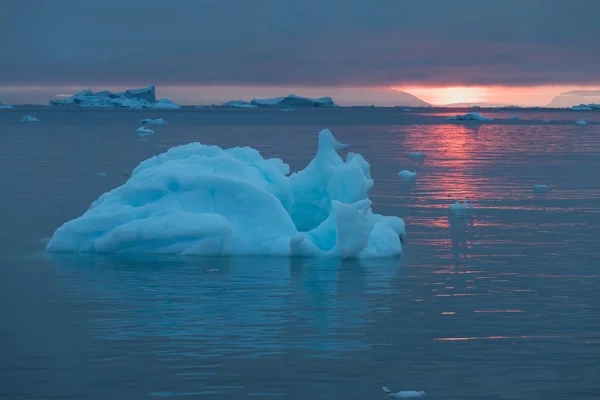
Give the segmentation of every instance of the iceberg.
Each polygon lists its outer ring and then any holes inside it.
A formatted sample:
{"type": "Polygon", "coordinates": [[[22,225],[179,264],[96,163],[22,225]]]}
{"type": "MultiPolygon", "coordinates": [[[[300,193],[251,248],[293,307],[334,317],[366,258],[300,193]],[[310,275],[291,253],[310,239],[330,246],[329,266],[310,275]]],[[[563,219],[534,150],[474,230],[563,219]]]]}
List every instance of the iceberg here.
{"type": "Polygon", "coordinates": [[[520,117],[518,116],[511,116],[507,119],[512,120],[520,120],[520,117]]]}
{"type": "Polygon", "coordinates": [[[301,107],[305,106],[312,107],[334,107],[335,105],[331,97],[321,97],[316,99],[298,96],[291,94],[284,97],[279,97],[263,99],[253,99],[250,104],[259,107],[301,107]]]}
{"type": "Polygon", "coordinates": [[[347,146],[337,141],[328,129],[319,132],[317,154],[305,169],[290,175],[289,166],[277,158],[265,158],[255,149],[248,147],[223,148],[195,143],[174,147],[139,164],[124,184],[100,196],[83,215],[64,224],[56,230],[46,248],[50,252],[90,252],[134,255],[155,254],[210,256],[256,255],[350,258],[368,258],[397,256],[402,254],[402,242],[406,234],[404,221],[399,217],[379,215],[373,212],[368,194],[373,185],[368,162],[359,154],[349,152],[344,160],[336,151],[347,146]]]}
{"type": "Polygon", "coordinates": [[[156,132],[153,130],[149,129],[144,126],[141,127],[136,130],[137,135],[142,135],[142,136],[154,134],[156,132]]]}
{"type": "Polygon", "coordinates": [[[285,108],[280,111],[284,112],[294,112],[295,110],[294,108],[288,107],[289,108],[285,108]]]}
{"type": "Polygon", "coordinates": [[[551,191],[551,190],[550,186],[543,184],[537,184],[539,185],[534,185],[533,190],[536,193],[547,193],[551,191]]]}
{"type": "Polygon", "coordinates": [[[6,105],[2,104],[1,100],[0,102],[0,109],[11,109],[14,107],[11,105],[6,105]]]}
{"type": "Polygon", "coordinates": [[[585,125],[588,123],[583,119],[578,121],[575,123],[578,125],[585,125]]]}
{"type": "Polygon", "coordinates": [[[235,100],[237,101],[229,101],[222,104],[222,107],[229,108],[256,108],[259,106],[243,101],[239,101],[235,100]]]}
{"type": "Polygon", "coordinates": [[[417,175],[416,171],[402,170],[397,174],[400,179],[407,180],[412,180],[416,179],[417,175]]]}
{"type": "Polygon", "coordinates": [[[570,110],[575,111],[592,111],[592,109],[591,107],[587,105],[582,104],[578,106],[572,106],[570,109],[570,110]]]}
{"type": "Polygon", "coordinates": [[[472,217],[473,209],[473,205],[467,199],[462,203],[457,201],[448,207],[448,212],[451,217],[455,217],[468,218],[472,217]]]}
{"type": "Polygon", "coordinates": [[[71,105],[86,108],[130,108],[134,109],[149,108],[179,108],[179,106],[171,102],[167,99],[156,100],[155,89],[154,84],[147,87],[139,89],[132,89],[117,93],[108,91],[94,92],[90,89],[84,90],[64,99],[50,100],[50,105],[59,106],[71,105]]]}
{"type": "Polygon", "coordinates": [[[21,118],[22,123],[23,122],[39,122],[41,121],[37,118],[30,115],[27,115],[21,118]]]}
{"type": "Polygon", "coordinates": [[[482,116],[479,112],[471,112],[473,113],[469,113],[462,115],[458,115],[447,117],[446,120],[453,121],[455,120],[460,121],[489,121],[494,120],[491,118],[482,116]]]}

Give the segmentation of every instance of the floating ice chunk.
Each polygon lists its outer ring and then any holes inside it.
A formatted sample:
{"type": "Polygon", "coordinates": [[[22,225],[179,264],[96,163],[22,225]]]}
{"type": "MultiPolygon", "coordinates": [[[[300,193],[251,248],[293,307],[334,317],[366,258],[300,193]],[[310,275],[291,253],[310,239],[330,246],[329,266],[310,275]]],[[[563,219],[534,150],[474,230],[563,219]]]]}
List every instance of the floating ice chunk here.
{"type": "Polygon", "coordinates": [[[418,162],[423,162],[425,158],[425,154],[421,152],[412,152],[408,154],[408,158],[413,161],[418,162]]]}
{"type": "Polygon", "coordinates": [[[295,110],[294,108],[288,107],[289,108],[285,108],[280,111],[287,112],[294,112],[295,110]]]}
{"type": "Polygon", "coordinates": [[[471,112],[473,113],[469,113],[462,115],[458,115],[447,117],[446,120],[450,120],[451,121],[455,120],[460,121],[489,121],[494,120],[491,118],[482,116],[479,112],[471,112]]]}
{"type": "Polygon", "coordinates": [[[552,121],[549,119],[545,119],[541,121],[544,123],[549,123],[552,121]]]}
{"type": "Polygon", "coordinates": [[[11,105],[4,105],[0,103],[0,109],[11,109],[15,106],[11,105]]]}
{"type": "Polygon", "coordinates": [[[551,191],[551,189],[548,185],[540,184],[538,185],[534,185],[533,190],[536,193],[547,193],[551,191]]]}
{"type": "Polygon", "coordinates": [[[22,123],[23,122],[37,122],[41,121],[37,118],[30,115],[27,115],[21,118],[22,123]]]}
{"type": "Polygon", "coordinates": [[[154,134],[156,132],[153,130],[149,129],[144,126],[141,127],[136,130],[136,132],[137,134],[142,136],[154,134]]]}
{"type": "Polygon", "coordinates": [[[97,175],[100,176],[105,176],[108,174],[105,172],[98,172],[97,175]]]}
{"type": "Polygon", "coordinates": [[[411,112],[411,109],[409,108],[405,108],[404,111],[407,112],[411,112]]]}
{"type": "Polygon", "coordinates": [[[415,171],[403,170],[397,174],[400,179],[407,180],[412,180],[416,179],[417,175],[417,172],[415,171]]]}
{"type": "Polygon", "coordinates": [[[462,204],[458,200],[448,208],[448,211],[451,216],[458,217],[472,217],[473,207],[471,202],[470,204],[466,198],[462,204]]]}
{"type": "Polygon", "coordinates": [[[512,120],[520,120],[520,117],[518,116],[511,116],[507,119],[512,120]]]}
{"type": "Polygon", "coordinates": [[[53,252],[92,252],[134,254],[213,255],[218,256],[244,255],[312,256],[346,258],[367,258],[394,256],[402,254],[402,240],[406,234],[403,219],[374,214],[368,194],[373,185],[369,165],[360,154],[349,153],[344,161],[335,150],[347,147],[335,139],[329,130],[319,132],[318,153],[305,169],[289,176],[289,167],[279,159],[264,159],[257,150],[247,147],[226,149],[194,143],[173,148],[138,165],[127,182],[97,199],[84,214],[57,229],[46,249],[53,252]]]}
{"type": "Polygon", "coordinates": [[[261,107],[288,107],[292,106],[299,107],[305,106],[312,107],[334,107],[335,105],[331,97],[321,97],[316,99],[298,96],[291,94],[284,97],[278,97],[262,99],[253,99],[250,104],[261,107]]]}
{"type": "Polygon", "coordinates": [[[592,111],[592,108],[586,105],[582,104],[578,106],[574,106],[570,108],[570,110],[575,111],[592,111]]]}
{"type": "Polygon", "coordinates": [[[146,124],[150,124],[152,123],[152,119],[150,118],[145,118],[140,120],[137,122],[144,125],[146,124]]]}
{"type": "Polygon", "coordinates": [[[393,392],[388,388],[386,386],[382,386],[382,389],[387,396],[391,398],[403,399],[414,398],[418,398],[426,396],[426,393],[423,391],[405,391],[393,392]]]}
{"type": "Polygon", "coordinates": [[[586,121],[582,119],[582,120],[577,121],[576,124],[579,125],[586,125],[587,123],[586,121]]]}

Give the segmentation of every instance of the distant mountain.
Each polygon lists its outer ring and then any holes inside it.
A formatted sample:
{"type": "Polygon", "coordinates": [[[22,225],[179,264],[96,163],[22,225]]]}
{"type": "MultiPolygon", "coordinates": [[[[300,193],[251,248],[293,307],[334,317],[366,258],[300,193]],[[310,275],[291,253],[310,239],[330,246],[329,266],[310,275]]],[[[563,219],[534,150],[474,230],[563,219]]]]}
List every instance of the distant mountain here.
{"type": "Polygon", "coordinates": [[[405,106],[410,107],[427,107],[431,106],[430,104],[407,92],[399,91],[394,90],[393,100],[396,106],[401,107],[405,106]]]}
{"type": "Polygon", "coordinates": [[[596,104],[600,103],[600,90],[573,90],[575,91],[564,92],[554,98],[548,105],[548,107],[552,107],[563,108],[570,107],[582,104],[596,104]]]}

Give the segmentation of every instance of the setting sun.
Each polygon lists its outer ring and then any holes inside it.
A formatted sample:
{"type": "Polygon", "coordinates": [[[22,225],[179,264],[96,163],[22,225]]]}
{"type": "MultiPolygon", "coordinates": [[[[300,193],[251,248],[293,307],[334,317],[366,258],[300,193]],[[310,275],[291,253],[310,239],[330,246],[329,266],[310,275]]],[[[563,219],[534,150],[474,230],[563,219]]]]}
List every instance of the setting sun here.
{"type": "Polygon", "coordinates": [[[395,90],[401,90],[406,91],[432,104],[439,105],[443,105],[455,103],[474,103],[486,101],[487,95],[487,91],[485,88],[475,87],[442,87],[440,88],[430,87],[424,88],[414,87],[412,88],[392,88],[395,90]]]}

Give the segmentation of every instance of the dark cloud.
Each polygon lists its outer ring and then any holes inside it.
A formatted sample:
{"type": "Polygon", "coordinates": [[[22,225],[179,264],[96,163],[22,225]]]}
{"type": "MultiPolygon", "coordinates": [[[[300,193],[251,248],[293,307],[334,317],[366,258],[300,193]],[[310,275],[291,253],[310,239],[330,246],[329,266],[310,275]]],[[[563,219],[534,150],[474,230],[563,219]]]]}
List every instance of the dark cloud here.
{"type": "Polygon", "coordinates": [[[112,0],[92,1],[70,0],[1,0],[0,6],[0,84],[78,85],[125,84],[132,86],[153,83],[160,84],[337,85],[425,85],[502,84],[506,85],[559,84],[600,84],[600,53],[598,49],[600,1],[530,0],[485,1],[481,0],[193,0],[112,0]]]}

